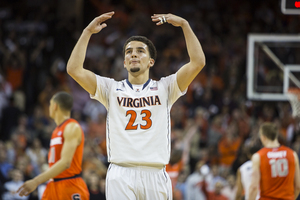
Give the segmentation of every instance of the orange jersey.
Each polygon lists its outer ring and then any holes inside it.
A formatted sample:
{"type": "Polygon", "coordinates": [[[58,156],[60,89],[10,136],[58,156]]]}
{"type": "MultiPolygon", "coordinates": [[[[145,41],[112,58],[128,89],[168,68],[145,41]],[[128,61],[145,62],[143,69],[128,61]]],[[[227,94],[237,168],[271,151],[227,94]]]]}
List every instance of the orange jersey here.
{"type": "MultiPolygon", "coordinates": [[[[53,131],[50,143],[50,150],[48,155],[48,159],[49,167],[50,167],[55,164],[58,160],[60,160],[62,148],[63,148],[64,141],[64,137],[63,136],[65,127],[70,123],[79,123],[75,120],[73,119],[69,119],[65,121],[59,126],[58,125],[54,131],[53,131]]],[[[65,178],[74,176],[80,174],[82,170],[81,165],[82,167],[82,162],[84,143],[84,135],[82,130],[82,139],[80,145],[78,145],[75,151],[70,167],[55,177],[54,178],[56,179],[61,178],[65,178]]]]}
{"type": "Polygon", "coordinates": [[[260,157],[260,172],[261,176],[260,183],[260,200],[283,199],[294,199],[294,185],[295,163],[293,150],[285,146],[281,146],[277,148],[265,148],[261,149],[258,153],[260,157]]]}

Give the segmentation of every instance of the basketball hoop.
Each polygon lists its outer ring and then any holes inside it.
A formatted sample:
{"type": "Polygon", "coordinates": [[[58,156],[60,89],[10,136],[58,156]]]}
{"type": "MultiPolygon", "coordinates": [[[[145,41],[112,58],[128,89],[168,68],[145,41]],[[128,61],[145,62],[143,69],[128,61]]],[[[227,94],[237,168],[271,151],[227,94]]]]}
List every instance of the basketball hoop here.
{"type": "Polygon", "coordinates": [[[289,88],[287,92],[287,96],[289,99],[290,105],[291,103],[292,111],[292,116],[295,118],[296,117],[300,118],[300,88],[289,88]]]}

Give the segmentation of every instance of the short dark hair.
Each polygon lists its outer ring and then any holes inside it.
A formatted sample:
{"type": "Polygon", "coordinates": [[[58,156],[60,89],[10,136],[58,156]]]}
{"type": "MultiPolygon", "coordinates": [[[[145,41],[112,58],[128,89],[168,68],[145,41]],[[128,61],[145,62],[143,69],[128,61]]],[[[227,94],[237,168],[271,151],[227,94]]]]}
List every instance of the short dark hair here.
{"type": "Polygon", "coordinates": [[[278,130],[276,125],[272,123],[268,122],[266,122],[262,124],[260,128],[261,131],[261,135],[262,134],[266,137],[272,141],[274,141],[278,136],[278,130]]]}
{"type": "Polygon", "coordinates": [[[132,41],[139,41],[147,45],[149,52],[151,58],[155,60],[156,60],[157,54],[156,48],[155,47],[151,40],[150,40],[144,36],[133,36],[129,38],[128,38],[125,43],[123,47],[123,55],[125,55],[125,49],[128,43],[132,41]]]}
{"type": "Polygon", "coordinates": [[[73,106],[73,98],[69,93],[65,92],[60,92],[56,93],[53,97],[53,101],[57,103],[61,109],[67,111],[71,111],[73,106]]]}

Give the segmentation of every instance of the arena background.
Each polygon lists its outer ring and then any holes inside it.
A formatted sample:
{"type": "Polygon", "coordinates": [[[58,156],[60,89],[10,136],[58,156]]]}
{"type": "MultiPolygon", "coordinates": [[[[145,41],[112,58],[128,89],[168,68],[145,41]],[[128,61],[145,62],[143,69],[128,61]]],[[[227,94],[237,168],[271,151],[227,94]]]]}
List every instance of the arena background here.
{"type": "MultiPolygon", "coordinates": [[[[172,108],[172,154],[169,174],[174,180],[174,199],[186,199],[202,190],[203,180],[206,179],[208,191],[220,190],[229,199],[235,199],[235,175],[238,168],[242,163],[248,160],[247,151],[251,146],[260,144],[258,137],[258,126],[266,120],[277,124],[281,134],[281,142],[295,150],[299,155],[300,145],[299,128],[292,116],[292,110],[289,101],[265,100],[252,100],[247,97],[247,39],[249,33],[264,34],[299,34],[299,14],[289,15],[282,13],[280,0],[226,0],[142,1],[126,0],[122,1],[112,0],[0,0],[0,163],[0,200],[6,192],[11,192],[11,199],[18,199],[8,186],[12,187],[20,181],[28,180],[47,169],[47,153],[51,133],[55,126],[54,122],[48,117],[48,107],[51,96],[58,91],[69,91],[75,99],[72,116],[80,122],[84,130],[86,138],[83,165],[83,177],[91,191],[91,199],[103,199],[107,163],[105,143],[105,124],[106,110],[101,104],[90,99],[88,94],[66,73],[66,64],[73,48],[84,27],[96,16],[109,11],[115,11],[114,17],[107,22],[108,27],[90,39],[84,66],[97,74],[121,80],[127,77],[127,73],[123,68],[122,48],[126,39],[133,35],[143,35],[152,40],[158,51],[158,57],[154,66],[150,71],[150,77],[157,80],[164,76],[174,73],[188,60],[184,39],[181,29],[168,25],[156,27],[149,16],[156,13],[172,13],[187,19],[202,45],[206,58],[206,65],[190,86],[186,95],[180,98],[172,108]],[[209,178],[199,175],[197,191],[190,189],[190,180],[204,163],[210,168],[209,178]]],[[[262,70],[253,74],[259,76],[261,83],[268,84],[268,80],[282,77],[282,72],[270,73],[275,67],[263,58],[259,63],[262,70]]],[[[26,199],[35,200],[42,194],[45,185],[42,185],[26,199]]],[[[277,51],[277,57],[286,57],[286,51],[277,51]]],[[[292,56],[292,62],[299,65],[299,58],[292,56]]],[[[288,1],[289,8],[293,5],[288,1]]]]}

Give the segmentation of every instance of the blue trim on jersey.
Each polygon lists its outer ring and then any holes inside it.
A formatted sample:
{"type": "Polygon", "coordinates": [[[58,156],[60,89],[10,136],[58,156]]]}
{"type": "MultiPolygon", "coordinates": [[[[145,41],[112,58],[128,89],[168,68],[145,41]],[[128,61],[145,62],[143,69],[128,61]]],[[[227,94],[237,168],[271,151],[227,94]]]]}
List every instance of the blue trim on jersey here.
{"type": "MultiPolygon", "coordinates": [[[[142,90],[149,84],[151,79],[148,79],[147,81],[143,86],[142,90]]],[[[131,83],[130,83],[128,79],[126,79],[127,84],[129,85],[132,90],[133,88],[133,87],[131,83]]]]}
{"type": "Polygon", "coordinates": [[[150,79],[148,79],[148,80],[143,86],[142,90],[150,83],[150,79]]]}
{"type": "Polygon", "coordinates": [[[132,85],[128,80],[127,78],[126,80],[127,84],[129,85],[131,89],[133,89],[132,85]]]}

